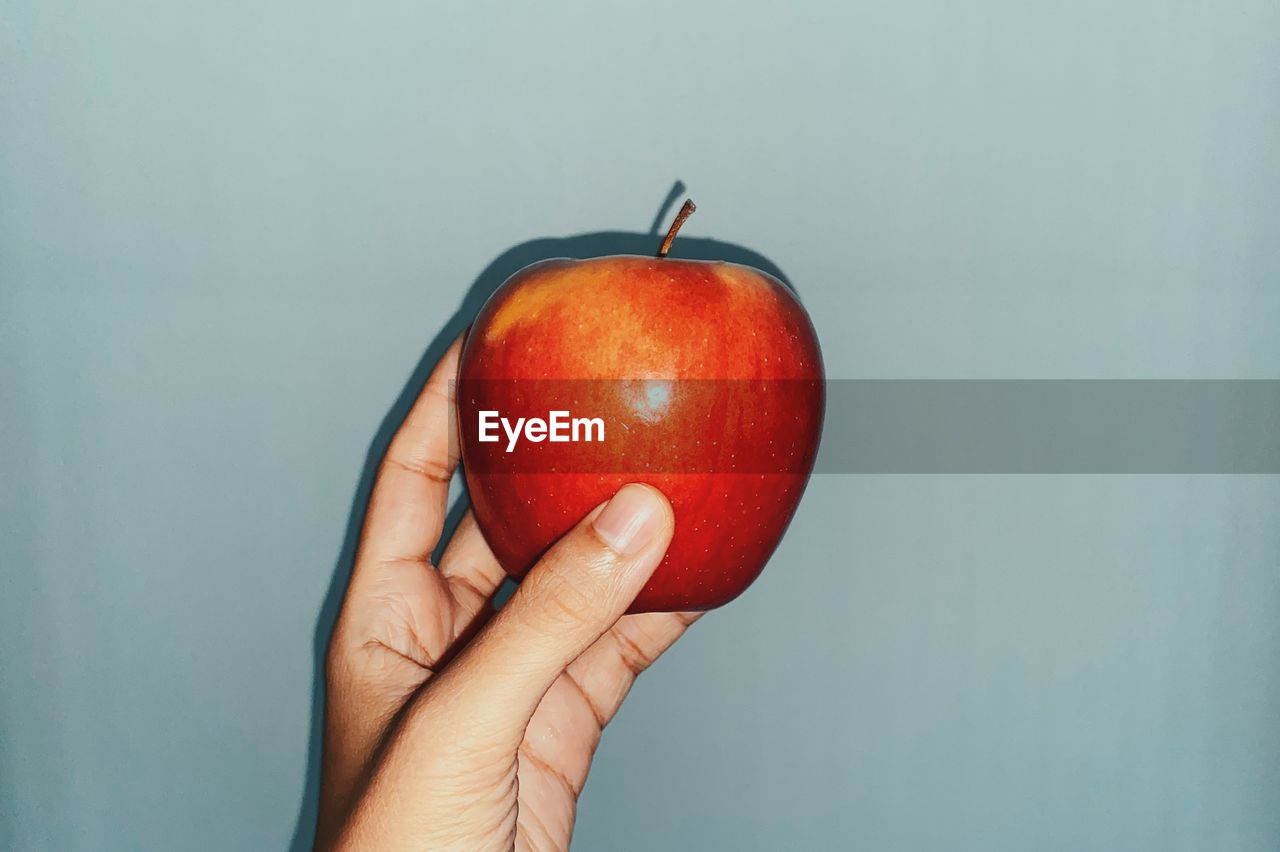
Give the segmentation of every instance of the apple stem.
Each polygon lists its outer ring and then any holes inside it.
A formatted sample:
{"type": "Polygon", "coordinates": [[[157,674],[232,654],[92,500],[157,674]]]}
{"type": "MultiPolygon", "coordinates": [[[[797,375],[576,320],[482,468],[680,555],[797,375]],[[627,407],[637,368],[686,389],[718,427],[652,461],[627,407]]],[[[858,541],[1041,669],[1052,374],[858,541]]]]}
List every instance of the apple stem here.
{"type": "Polygon", "coordinates": [[[659,258],[665,258],[679,230],[685,221],[697,208],[691,199],[686,199],[676,216],[656,255],[659,258]]]}

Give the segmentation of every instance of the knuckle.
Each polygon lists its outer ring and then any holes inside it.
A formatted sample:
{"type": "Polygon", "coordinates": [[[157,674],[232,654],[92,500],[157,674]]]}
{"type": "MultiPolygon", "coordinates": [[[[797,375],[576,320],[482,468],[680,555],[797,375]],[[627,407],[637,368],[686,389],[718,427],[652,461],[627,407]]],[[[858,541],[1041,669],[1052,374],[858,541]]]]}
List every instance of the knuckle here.
{"type": "Polygon", "coordinates": [[[575,570],[563,570],[567,566],[562,563],[546,574],[533,590],[535,607],[553,630],[583,625],[592,625],[600,619],[600,614],[610,597],[610,585],[607,580],[610,559],[605,555],[597,555],[584,560],[580,558],[570,560],[575,570]]]}
{"type": "Polygon", "coordinates": [[[561,623],[572,624],[581,623],[589,621],[595,596],[590,592],[565,576],[552,576],[541,590],[541,596],[544,607],[553,621],[561,623]]]}
{"type": "Polygon", "coordinates": [[[448,485],[453,475],[453,468],[448,464],[425,453],[407,454],[392,450],[384,458],[379,475],[384,478],[389,474],[399,472],[421,477],[437,484],[448,485]]]}

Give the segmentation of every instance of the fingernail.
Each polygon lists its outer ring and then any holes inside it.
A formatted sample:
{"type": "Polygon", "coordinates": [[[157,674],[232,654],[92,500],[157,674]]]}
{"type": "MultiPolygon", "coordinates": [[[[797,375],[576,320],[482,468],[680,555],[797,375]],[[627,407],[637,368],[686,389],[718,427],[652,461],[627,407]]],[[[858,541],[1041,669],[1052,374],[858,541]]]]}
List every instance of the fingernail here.
{"type": "Polygon", "coordinates": [[[657,495],[648,487],[630,483],[618,491],[594,520],[593,526],[598,535],[615,550],[624,555],[631,555],[644,549],[659,531],[661,520],[661,509],[657,495]]]}

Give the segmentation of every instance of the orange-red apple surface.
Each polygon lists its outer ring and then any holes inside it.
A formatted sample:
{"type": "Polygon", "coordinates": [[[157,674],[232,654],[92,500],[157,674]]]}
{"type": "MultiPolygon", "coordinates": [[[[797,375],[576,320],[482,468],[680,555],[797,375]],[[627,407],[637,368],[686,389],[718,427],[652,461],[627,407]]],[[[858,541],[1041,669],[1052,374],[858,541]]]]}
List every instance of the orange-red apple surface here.
{"type": "Polygon", "coordinates": [[[676,530],[668,553],[629,611],[707,610],[735,598],[759,575],[790,522],[814,465],[824,412],[823,366],[813,324],[792,292],[771,275],[736,264],[679,260],[664,256],[676,229],[693,205],[687,205],[657,257],[623,256],[535,263],[512,276],[487,301],[465,339],[456,394],[463,464],[476,521],[503,567],[519,579],[555,541],[626,482],[646,482],[660,489],[671,500],[676,530]],[[599,421],[601,435],[586,427],[575,437],[593,439],[551,441],[542,430],[527,431],[514,442],[495,424],[481,441],[481,417],[544,419],[553,411],[599,421]]]}

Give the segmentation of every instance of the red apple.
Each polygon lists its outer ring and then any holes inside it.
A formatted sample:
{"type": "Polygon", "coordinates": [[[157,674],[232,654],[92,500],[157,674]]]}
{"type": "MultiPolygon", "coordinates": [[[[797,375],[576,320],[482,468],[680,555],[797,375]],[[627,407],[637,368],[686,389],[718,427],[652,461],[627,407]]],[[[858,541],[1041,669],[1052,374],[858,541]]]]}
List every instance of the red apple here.
{"type": "Polygon", "coordinates": [[[521,578],[552,543],[624,484],[638,480],[659,488],[673,504],[676,526],[670,549],[629,612],[711,609],[736,598],[760,574],[796,510],[816,456],[824,412],[823,366],[817,339],[807,314],[790,290],[769,274],[736,264],[670,259],[665,253],[692,205],[686,203],[656,257],[625,256],[540,262],[515,273],[487,300],[466,337],[459,370],[457,404],[462,457],[474,515],[495,555],[511,577],[521,578]],[[555,410],[599,422],[599,436],[585,425],[577,440],[548,440],[545,422],[555,410]],[[538,417],[544,426],[510,433],[512,424],[538,417]]]}

